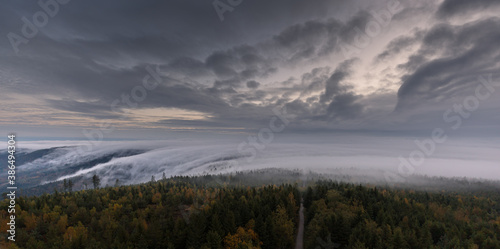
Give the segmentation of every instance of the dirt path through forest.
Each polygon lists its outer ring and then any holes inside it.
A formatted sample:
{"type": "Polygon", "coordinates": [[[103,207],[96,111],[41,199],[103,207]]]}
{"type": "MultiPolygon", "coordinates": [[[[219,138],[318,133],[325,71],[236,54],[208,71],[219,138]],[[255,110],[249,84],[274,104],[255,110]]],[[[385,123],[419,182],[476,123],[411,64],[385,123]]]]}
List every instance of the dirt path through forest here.
{"type": "Polygon", "coordinates": [[[295,249],[303,249],[303,242],[304,224],[304,214],[303,199],[301,202],[299,213],[299,222],[298,233],[296,239],[296,245],[295,249]]]}

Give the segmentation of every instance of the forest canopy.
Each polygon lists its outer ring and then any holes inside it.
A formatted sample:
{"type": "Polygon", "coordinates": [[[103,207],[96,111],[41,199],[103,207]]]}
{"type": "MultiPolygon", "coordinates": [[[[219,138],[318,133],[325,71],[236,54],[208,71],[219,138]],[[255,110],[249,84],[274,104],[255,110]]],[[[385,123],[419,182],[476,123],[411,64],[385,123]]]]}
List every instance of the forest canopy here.
{"type": "MultiPolygon", "coordinates": [[[[404,187],[397,187],[364,185],[328,180],[316,180],[304,185],[292,181],[279,184],[245,184],[244,174],[222,176],[174,177],[137,185],[99,188],[71,192],[69,187],[50,194],[18,198],[16,212],[17,237],[15,243],[10,244],[8,248],[42,249],[47,248],[262,248],[294,248],[299,222],[299,209],[302,201],[305,208],[305,223],[304,248],[500,248],[500,198],[496,189],[486,188],[476,191],[426,191],[404,187]]],[[[0,221],[2,234],[6,231],[8,201],[0,202],[0,221]]],[[[6,238],[2,243],[7,247],[6,238]]]]}

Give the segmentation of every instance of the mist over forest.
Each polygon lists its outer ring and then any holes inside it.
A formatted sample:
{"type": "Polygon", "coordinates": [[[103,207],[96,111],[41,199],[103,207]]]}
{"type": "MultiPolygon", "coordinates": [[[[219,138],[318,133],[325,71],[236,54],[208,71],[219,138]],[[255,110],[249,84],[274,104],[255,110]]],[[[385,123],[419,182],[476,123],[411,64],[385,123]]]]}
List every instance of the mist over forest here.
{"type": "Polygon", "coordinates": [[[409,154],[419,148],[414,141],[426,139],[422,138],[409,139],[397,137],[331,135],[327,140],[324,136],[293,137],[283,134],[271,143],[252,146],[247,140],[227,139],[203,141],[190,139],[161,141],[106,141],[86,152],[86,141],[50,141],[20,142],[18,168],[19,175],[18,181],[22,188],[29,189],[46,184],[46,189],[52,191],[53,185],[58,186],[64,180],[72,180],[75,185],[74,189],[83,189],[89,186],[93,175],[100,175],[102,186],[114,186],[117,181],[122,185],[136,184],[148,182],[154,177],[159,180],[163,177],[182,176],[215,175],[274,168],[297,171],[306,174],[310,173],[336,176],[347,176],[356,182],[393,184],[403,182],[417,183],[415,176],[446,177],[492,180],[500,180],[497,161],[498,143],[477,140],[472,143],[468,140],[450,140],[442,144],[438,144],[433,154],[425,158],[424,164],[415,166],[415,171],[409,176],[400,173],[401,157],[409,159],[409,154]],[[472,164],[475,170],[469,170],[472,164]]]}

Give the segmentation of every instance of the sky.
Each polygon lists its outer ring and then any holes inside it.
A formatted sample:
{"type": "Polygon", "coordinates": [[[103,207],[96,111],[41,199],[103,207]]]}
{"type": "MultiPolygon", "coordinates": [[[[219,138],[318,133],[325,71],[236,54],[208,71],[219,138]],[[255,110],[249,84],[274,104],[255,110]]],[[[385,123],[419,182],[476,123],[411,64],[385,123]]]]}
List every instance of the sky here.
{"type": "Polygon", "coordinates": [[[198,1],[194,0],[154,1],[115,0],[111,1],[42,0],[38,1],[9,1],[2,4],[0,22],[3,37],[0,42],[0,131],[5,134],[13,132],[26,139],[153,139],[189,136],[224,136],[230,134],[250,134],[262,131],[283,131],[292,134],[333,133],[411,136],[416,135],[429,136],[435,131],[454,132],[455,136],[498,137],[500,93],[500,51],[500,0],[447,0],[441,1],[419,0],[342,1],[336,0],[287,0],[265,1],[235,0],[198,1]]]}

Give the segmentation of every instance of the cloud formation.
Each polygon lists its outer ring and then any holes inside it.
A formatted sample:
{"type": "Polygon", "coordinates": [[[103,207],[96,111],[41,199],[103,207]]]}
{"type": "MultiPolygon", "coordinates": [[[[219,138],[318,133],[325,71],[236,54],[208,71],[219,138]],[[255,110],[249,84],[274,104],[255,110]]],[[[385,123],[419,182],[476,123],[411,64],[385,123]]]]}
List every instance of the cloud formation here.
{"type": "MultiPolygon", "coordinates": [[[[22,111],[38,125],[58,123],[79,128],[107,119],[119,128],[126,127],[195,130],[256,130],[270,121],[273,108],[286,108],[291,120],[289,131],[318,130],[359,130],[382,131],[386,129],[407,130],[417,119],[428,120],[420,129],[431,128],[444,122],[434,116],[474,91],[478,77],[491,75],[494,83],[499,77],[499,19],[489,11],[499,6],[497,1],[486,0],[476,1],[446,0],[439,4],[432,1],[338,1],[316,0],[306,3],[302,1],[245,2],[227,14],[222,23],[210,3],[190,0],[177,2],[134,1],[82,2],[72,1],[60,7],[58,12],[28,43],[19,45],[19,53],[15,53],[8,38],[0,41],[0,58],[1,97],[10,102],[10,106],[1,112],[1,124],[13,124],[8,119],[22,111]],[[159,68],[161,83],[139,102],[113,108],[112,102],[117,99],[125,103],[138,96],[137,87],[148,73],[147,68],[159,68]],[[174,111],[199,115],[190,120],[168,115],[174,111]],[[142,111],[167,110],[147,117],[132,114],[142,111]],[[356,49],[351,58],[344,57],[346,45],[356,49]],[[390,13],[394,6],[398,6],[398,12],[390,13]]],[[[0,13],[6,36],[10,32],[22,34],[23,16],[30,18],[42,8],[35,3],[8,2],[0,13]]],[[[484,114],[473,125],[498,126],[495,115],[484,114]]],[[[490,111],[499,101],[497,92],[483,104],[485,113],[490,111]]]]}

